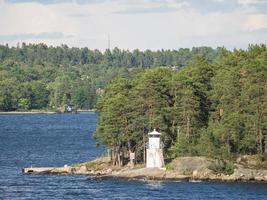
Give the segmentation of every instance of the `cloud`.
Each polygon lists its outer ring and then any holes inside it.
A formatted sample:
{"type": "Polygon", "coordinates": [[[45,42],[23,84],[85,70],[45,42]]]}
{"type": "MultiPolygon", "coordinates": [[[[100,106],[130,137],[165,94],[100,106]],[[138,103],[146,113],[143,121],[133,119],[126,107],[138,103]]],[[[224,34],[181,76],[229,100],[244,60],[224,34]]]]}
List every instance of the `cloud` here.
{"type": "Polygon", "coordinates": [[[267,26],[267,15],[261,14],[254,14],[249,16],[248,15],[246,22],[244,24],[244,29],[248,31],[253,31],[266,28],[267,26]]]}
{"type": "Polygon", "coordinates": [[[239,48],[243,48],[243,49],[247,48],[249,44],[267,44],[267,38],[265,37],[267,33],[267,28],[262,28],[264,29],[260,29],[252,31],[237,31],[234,33],[229,33],[227,34],[223,33],[219,33],[214,35],[204,36],[206,35],[198,36],[191,36],[182,41],[181,44],[183,46],[191,46],[193,43],[193,46],[210,46],[214,47],[219,46],[224,46],[228,48],[229,49],[239,48]]]}
{"type": "Polygon", "coordinates": [[[176,8],[172,7],[164,6],[166,7],[154,7],[138,8],[128,8],[124,10],[114,12],[114,14],[129,14],[127,15],[135,14],[139,14],[156,13],[163,13],[176,12],[177,10],[176,8]]]}
{"type": "Polygon", "coordinates": [[[235,0],[200,0],[202,1],[196,0],[189,0],[190,4],[193,8],[197,10],[203,14],[206,14],[214,12],[221,12],[226,13],[232,12],[236,9],[238,4],[237,3],[235,0]]]}
{"type": "Polygon", "coordinates": [[[244,5],[248,5],[255,4],[253,5],[258,4],[266,4],[267,2],[266,0],[238,0],[238,2],[237,0],[238,4],[244,5]]]}
{"type": "Polygon", "coordinates": [[[129,0],[104,0],[78,1],[64,0],[59,3],[55,0],[41,1],[37,1],[23,0],[18,3],[18,0],[4,1],[0,1],[0,27],[5,27],[0,30],[0,42],[8,42],[12,45],[25,40],[28,42],[44,42],[50,45],[59,45],[64,43],[70,46],[82,47],[86,46],[91,49],[99,49],[103,50],[107,48],[109,33],[111,37],[111,47],[117,47],[127,49],[176,49],[182,47],[189,47],[202,45],[217,46],[225,46],[230,48],[239,47],[243,47],[250,43],[255,41],[265,43],[267,39],[262,32],[267,26],[267,14],[259,12],[259,8],[264,7],[264,3],[249,4],[252,6],[246,6],[235,0],[230,1],[226,0],[187,0],[137,0],[133,1],[129,0]]]}
{"type": "Polygon", "coordinates": [[[3,0],[7,3],[14,3],[12,4],[19,3],[37,3],[46,5],[50,4],[54,4],[69,3],[85,4],[94,3],[98,3],[103,1],[103,2],[107,0],[3,0]]]}
{"type": "Polygon", "coordinates": [[[167,13],[176,12],[184,8],[189,6],[189,3],[185,1],[167,0],[153,0],[155,1],[150,0],[144,1],[141,0],[137,1],[123,1],[123,4],[119,1],[118,1],[121,6],[122,4],[122,9],[116,11],[112,13],[115,14],[125,14],[129,15],[134,14],[148,14],[159,13],[163,14],[167,13]]]}
{"type": "Polygon", "coordinates": [[[74,17],[77,18],[75,17],[79,18],[88,17],[92,16],[92,15],[84,13],[75,13],[67,15],[70,17],[74,17]]]}
{"type": "Polygon", "coordinates": [[[64,0],[63,1],[53,0],[5,0],[6,3],[14,3],[12,4],[21,3],[36,3],[47,4],[51,4],[63,2],[68,2],[64,0]]]}
{"type": "Polygon", "coordinates": [[[239,0],[237,1],[239,6],[240,6],[240,8],[247,11],[247,13],[253,14],[254,12],[254,14],[267,13],[267,0],[239,0]]]}
{"type": "Polygon", "coordinates": [[[56,39],[69,38],[74,37],[71,35],[65,36],[63,33],[59,32],[43,32],[39,33],[35,33],[19,34],[18,34],[0,35],[0,41],[6,42],[13,41],[21,40],[38,39],[56,39]]]}

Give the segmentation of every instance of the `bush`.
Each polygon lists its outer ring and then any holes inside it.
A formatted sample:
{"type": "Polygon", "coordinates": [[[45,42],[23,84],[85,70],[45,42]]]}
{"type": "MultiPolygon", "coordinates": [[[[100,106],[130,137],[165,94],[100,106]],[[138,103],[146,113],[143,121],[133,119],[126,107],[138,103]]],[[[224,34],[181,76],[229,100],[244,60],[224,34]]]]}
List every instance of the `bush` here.
{"type": "Polygon", "coordinates": [[[169,170],[174,170],[174,166],[170,163],[169,163],[165,165],[166,169],[169,170]]]}
{"type": "Polygon", "coordinates": [[[229,174],[233,174],[234,170],[234,163],[232,161],[221,159],[216,159],[214,162],[209,168],[210,169],[217,173],[221,173],[231,175],[229,174]]]}

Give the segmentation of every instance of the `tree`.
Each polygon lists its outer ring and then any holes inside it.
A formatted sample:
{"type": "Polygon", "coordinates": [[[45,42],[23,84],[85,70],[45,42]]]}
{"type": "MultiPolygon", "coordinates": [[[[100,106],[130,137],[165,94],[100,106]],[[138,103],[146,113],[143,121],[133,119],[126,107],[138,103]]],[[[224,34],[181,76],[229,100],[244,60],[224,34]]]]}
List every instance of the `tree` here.
{"type": "Polygon", "coordinates": [[[129,102],[127,96],[131,85],[128,80],[120,78],[112,81],[110,85],[106,89],[103,97],[98,104],[98,108],[101,112],[98,122],[98,127],[94,135],[94,137],[111,149],[112,149],[113,155],[112,157],[114,165],[123,165],[123,159],[122,155],[126,145],[130,148],[130,140],[128,126],[127,106],[129,102]]]}

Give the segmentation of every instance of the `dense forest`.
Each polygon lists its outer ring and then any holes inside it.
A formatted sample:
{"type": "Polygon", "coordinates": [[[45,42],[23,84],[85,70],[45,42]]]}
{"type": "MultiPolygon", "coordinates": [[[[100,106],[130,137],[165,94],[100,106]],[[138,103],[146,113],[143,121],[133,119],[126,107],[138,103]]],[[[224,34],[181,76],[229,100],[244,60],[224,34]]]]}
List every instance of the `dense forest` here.
{"type": "Polygon", "coordinates": [[[267,45],[250,45],[247,50],[239,50],[229,51],[225,49],[220,50],[214,62],[210,62],[206,56],[196,55],[188,62],[186,67],[180,70],[172,68],[160,68],[148,69],[135,75],[132,79],[122,78],[115,79],[106,87],[105,92],[98,101],[97,105],[100,112],[97,129],[94,136],[99,141],[113,151],[113,158],[114,164],[121,164],[129,152],[135,152],[139,163],[144,159],[144,151],[147,140],[147,133],[155,128],[162,133],[165,157],[172,158],[182,155],[201,155],[211,157],[218,156],[229,160],[236,155],[245,154],[256,154],[263,155],[267,148],[267,45]]]}
{"type": "Polygon", "coordinates": [[[163,67],[172,67],[176,69],[181,69],[188,65],[192,58],[197,55],[203,55],[208,63],[213,63],[221,50],[221,48],[215,49],[208,47],[200,47],[189,49],[150,51],[152,50],[141,51],[137,50],[131,51],[115,48],[112,50],[107,49],[104,53],[97,50],[90,50],[87,48],[69,48],[66,44],[59,47],[54,47],[43,44],[27,44],[23,43],[11,48],[7,45],[0,45],[0,111],[21,111],[38,109],[47,110],[56,110],[66,104],[74,104],[77,109],[90,109],[94,108],[98,97],[98,88],[103,89],[110,81],[116,77],[122,77],[130,79],[137,73],[148,68],[163,67]]]}

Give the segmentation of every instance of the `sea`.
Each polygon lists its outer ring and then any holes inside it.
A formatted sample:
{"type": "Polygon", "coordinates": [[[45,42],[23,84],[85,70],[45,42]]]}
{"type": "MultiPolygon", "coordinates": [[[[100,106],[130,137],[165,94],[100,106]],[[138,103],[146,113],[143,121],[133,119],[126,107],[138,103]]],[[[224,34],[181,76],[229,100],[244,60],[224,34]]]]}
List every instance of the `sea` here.
{"type": "Polygon", "coordinates": [[[267,200],[267,184],[251,183],[233,183],[211,182],[186,182],[164,181],[130,181],[114,179],[102,180],[97,180],[85,175],[32,175],[23,174],[21,170],[24,167],[55,166],[61,166],[84,162],[91,160],[105,153],[105,148],[97,143],[92,137],[95,130],[98,114],[93,112],[88,113],[70,114],[24,114],[0,115],[0,199],[14,200],[35,199],[55,200],[62,199],[136,199],[154,200],[159,199],[167,200],[171,199],[210,200],[214,199],[253,200],[267,200]]]}

